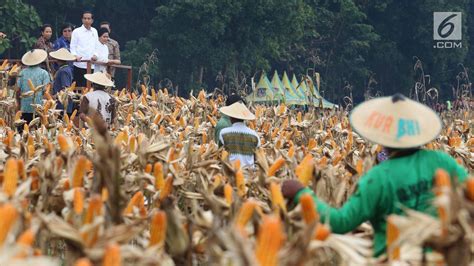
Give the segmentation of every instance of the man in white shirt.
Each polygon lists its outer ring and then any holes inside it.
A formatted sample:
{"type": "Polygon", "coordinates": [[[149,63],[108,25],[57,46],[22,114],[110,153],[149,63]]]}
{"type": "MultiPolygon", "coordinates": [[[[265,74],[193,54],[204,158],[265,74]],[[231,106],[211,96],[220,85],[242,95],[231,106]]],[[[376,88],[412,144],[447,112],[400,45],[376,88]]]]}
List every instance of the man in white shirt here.
{"type": "MultiPolygon", "coordinates": [[[[92,27],[93,19],[93,14],[89,11],[85,11],[82,15],[82,21],[83,25],[73,31],[71,39],[70,48],[71,53],[76,56],[76,61],[85,60],[90,60],[94,54],[96,45],[98,38],[98,34],[96,29],[92,27]]],[[[78,87],[86,87],[86,80],[84,79],[84,75],[87,71],[87,62],[75,62],[73,71],[74,79],[78,87]]],[[[94,70],[94,64],[90,67],[94,70]]]]}

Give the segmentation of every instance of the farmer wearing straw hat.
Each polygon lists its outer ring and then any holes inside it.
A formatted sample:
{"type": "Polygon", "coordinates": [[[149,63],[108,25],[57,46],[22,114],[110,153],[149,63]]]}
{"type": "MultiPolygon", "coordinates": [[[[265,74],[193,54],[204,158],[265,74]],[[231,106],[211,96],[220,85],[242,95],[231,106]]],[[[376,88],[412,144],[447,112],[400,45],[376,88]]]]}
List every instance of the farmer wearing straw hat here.
{"type": "Polygon", "coordinates": [[[17,92],[17,99],[22,111],[22,119],[28,123],[32,121],[34,112],[34,108],[30,104],[42,104],[43,92],[39,87],[36,92],[32,92],[27,80],[31,80],[34,87],[43,86],[51,82],[50,76],[48,72],[40,67],[39,65],[46,60],[47,56],[46,51],[39,49],[35,49],[29,51],[23,55],[22,60],[23,65],[28,66],[20,72],[18,83],[19,90],[17,92]]]}
{"type": "MultiPolygon", "coordinates": [[[[55,74],[53,86],[53,95],[57,97],[57,94],[62,90],[66,88],[71,86],[73,78],[73,71],[72,67],[68,63],[76,60],[75,56],[70,53],[66,48],[62,48],[58,50],[50,53],[50,57],[54,58],[54,59],[58,60],[59,68],[55,74]]],[[[73,111],[73,103],[70,99],[66,97],[67,104],[67,108],[66,112],[70,115],[73,111]]],[[[63,103],[59,102],[57,108],[64,111],[64,107],[63,103]]]]}
{"type": "Polygon", "coordinates": [[[89,93],[85,94],[81,101],[80,107],[79,111],[81,120],[85,122],[88,115],[90,115],[90,109],[95,110],[104,121],[110,126],[114,120],[116,116],[116,103],[114,98],[108,93],[104,90],[108,87],[114,87],[114,84],[107,75],[106,73],[101,72],[97,72],[92,74],[84,74],[85,79],[93,83],[94,91],[89,93]]]}
{"type": "MultiPolygon", "coordinates": [[[[225,128],[233,126],[232,125],[232,124],[229,117],[225,115],[221,115],[221,117],[218,121],[215,128],[215,142],[220,146],[222,146],[222,144],[219,140],[220,131],[225,128]]],[[[244,102],[242,98],[238,95],[234,93],[227,97],[225,104],[227,106],[229,106],[237,102],[244,102]]]]}
{"type": "Polygon", "coordinates": [[[370,221],[374,229],[374,255],[378,256],[386,251],[386,217],[391,214],[402,214],[401,206],[435,215],[436,211],[431,204],[434,195],[432,191],[433,176],[438,168],[443,169],[460,182],[466,180],[467,172],[454,159],[444,152],[420,149],[420,147],[428,143],[437,137],[442,127],[441,121],[437,114],[427,106],[398,94],[394,96],[372,99],[357,106],[350,115],[351,124],[355,131],[368,140],[385,147],[388,153],[388,159],[377,165],[358,180],[358,188],[341,208],[334,208],[316,197],[314,191],[295,180],[287,180],[282,184],[282,194],[294,204],[298,203],[302,195],[307,194],[312,196],[323,221],[328,221],[334,233],[346,233],[355,229],[365,221],[370,221]]]}
{"type": "Polygon", "coordinates": [[[229,153],[229,160],[232,162],[239,159],[242,167],[254,167],[254,156],[256,149],[260,144],[259,137],[255,131],[247,127],[244,123],[245,120],[253,120],[256,118],[245,105],[240,102],[233,103],[234,104],[220,108],[221,113],[229,117],[232,124],[232,126],[225,128],[220,131],[219,138],[224,147],[229,153]]]}

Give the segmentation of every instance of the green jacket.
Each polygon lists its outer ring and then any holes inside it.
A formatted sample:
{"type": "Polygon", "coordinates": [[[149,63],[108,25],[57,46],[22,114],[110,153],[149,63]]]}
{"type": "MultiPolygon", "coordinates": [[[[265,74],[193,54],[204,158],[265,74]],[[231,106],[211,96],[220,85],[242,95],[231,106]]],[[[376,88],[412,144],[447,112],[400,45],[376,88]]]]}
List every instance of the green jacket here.
{"type": "Polygon", "coordinates": [[[221,144],[219,140],[219,135],[222,129],[233,126],[232,125],[232,124],[229,117],[223,114],[221,114],[221,118],[218,121],[215,128],[215,134],[214,138],[219,147],[222,146],[222,142],[221,144]]]}
{"type": "Polygon", "coordinates": [[[333,232],[342,234],[350,232],[368,219],[374,228],[374,255],[378,256],[385,252],[386,246],[386,217],[391,214],[402,214],[401,206],[431,214],[436,216],[436,211],[430,201],[435,197],[432,190],[433,184],[433,177],[436,169],[441,168],[447,171],[452,178],[456,177],[461,182],[467,178],[467,171],[463,168],[452,158],[447,154],[439,151],[421,150],[411,155],[387,160],[376,166],[360,178],[356,191],[341,208],[334,208],[316,197],[315,193],[309,188],[302,189],[295,196],[294,202],[296,205],[303,194],[310,194],[313,198],[318,212],[323,222],[328,219],[333,232]]]}

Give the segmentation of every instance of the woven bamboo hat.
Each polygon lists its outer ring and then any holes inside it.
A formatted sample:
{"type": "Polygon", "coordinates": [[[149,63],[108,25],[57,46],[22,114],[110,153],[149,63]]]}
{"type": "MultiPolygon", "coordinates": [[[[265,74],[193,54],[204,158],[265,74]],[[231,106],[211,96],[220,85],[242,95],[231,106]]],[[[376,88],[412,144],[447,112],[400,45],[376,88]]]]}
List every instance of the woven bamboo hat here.
{"type": "Polygon", "coordinates": [[[113,87],[115,86],[113,81],[108,77],[106,73],[102,72],[96,72],[92,74],[85,74],[84,76],[85,78],[93,83],[107,87],[113,87]]]}
{"type": "Polygon", "coordinates": [[[256,118],[254,114],[243,104],[239,102],[234,103],[234,104],[220,108],[220,112],[223,114],[227,115],[227,116],[242,120],[253,120],[256,118]]]}
{"type": "Polygon", "coordinates": [[[27,52],[23,55],[21,60],[24,65],[28,66],[32,66],[37,65],[41,63],[46,60],[47,56],[47,52],[45,50],[39,49],[34,49],[27,52]]]}
{"type": "Polygon", "coordinates": [[[411,148],[423,145],[431,141],[437,137],[441,131],[442,123],[438,115],[431,109],[427,106],[407,98],[399,93],[393,96],[376,98],[362,103],[353,110],[350,116],[350,122],[355,131],[368,140],[386,147],[395,148],[411,148]]]}
{"type": "Polygon", "coordinates": [[[77,58],[66,49],[64,48],[62,48],[56,51],[48,53],[52,58],[63,61],[75,61],[76,59],[77,58]]]}

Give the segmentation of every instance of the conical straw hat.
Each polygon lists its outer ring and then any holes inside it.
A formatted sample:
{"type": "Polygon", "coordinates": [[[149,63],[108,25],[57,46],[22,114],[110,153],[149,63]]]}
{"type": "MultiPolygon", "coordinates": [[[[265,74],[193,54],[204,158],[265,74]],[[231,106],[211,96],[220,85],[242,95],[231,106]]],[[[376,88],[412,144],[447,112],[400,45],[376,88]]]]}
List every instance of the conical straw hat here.
{"type": "Polygon", "coordinates": [[[25,53],[22,58],[22,63],[27,66],[32,66],[37,65],[41,63],[46,60],[47,56],[47,52],[45,50],[39,49],[34,49],[25,53]]]}
{"type": "Polygon", "coordinates": [[[112,80],[108,78],[106,74],[102,72],[95,72],[97,73],[89,74],[85,74],[84,76],[85,78],[93,83],[107,87],[113,87],[115,86],[113,81],[112,80]]]}
{"type": "Polygon", "coordinates": [[[220,112],[230,117],[231,117],[242,120],[253,120],[256,118],[254,114],[243,104],[239,102],[234,103],[234,104],[220,108],[220,112]]]}
{"type": "Polygon", "coordinates": [[[66,49],[64,48],[62,48],[56,51],[48,53],[52,58],[63,61],[75,61],[76,59],[77,58],[66,49]]]}
{"type": "Polygon", "coordinates": [[[431,109],[427,106],[407,98],[399,93],[393,96],[377,98],[362,103],[353,110],[350,116],[350,122],[355,131],[370,141],[391,148],[411,148],[423,145],[435,139],[441,131],[442,123],[438,115],[431,109]]]}

